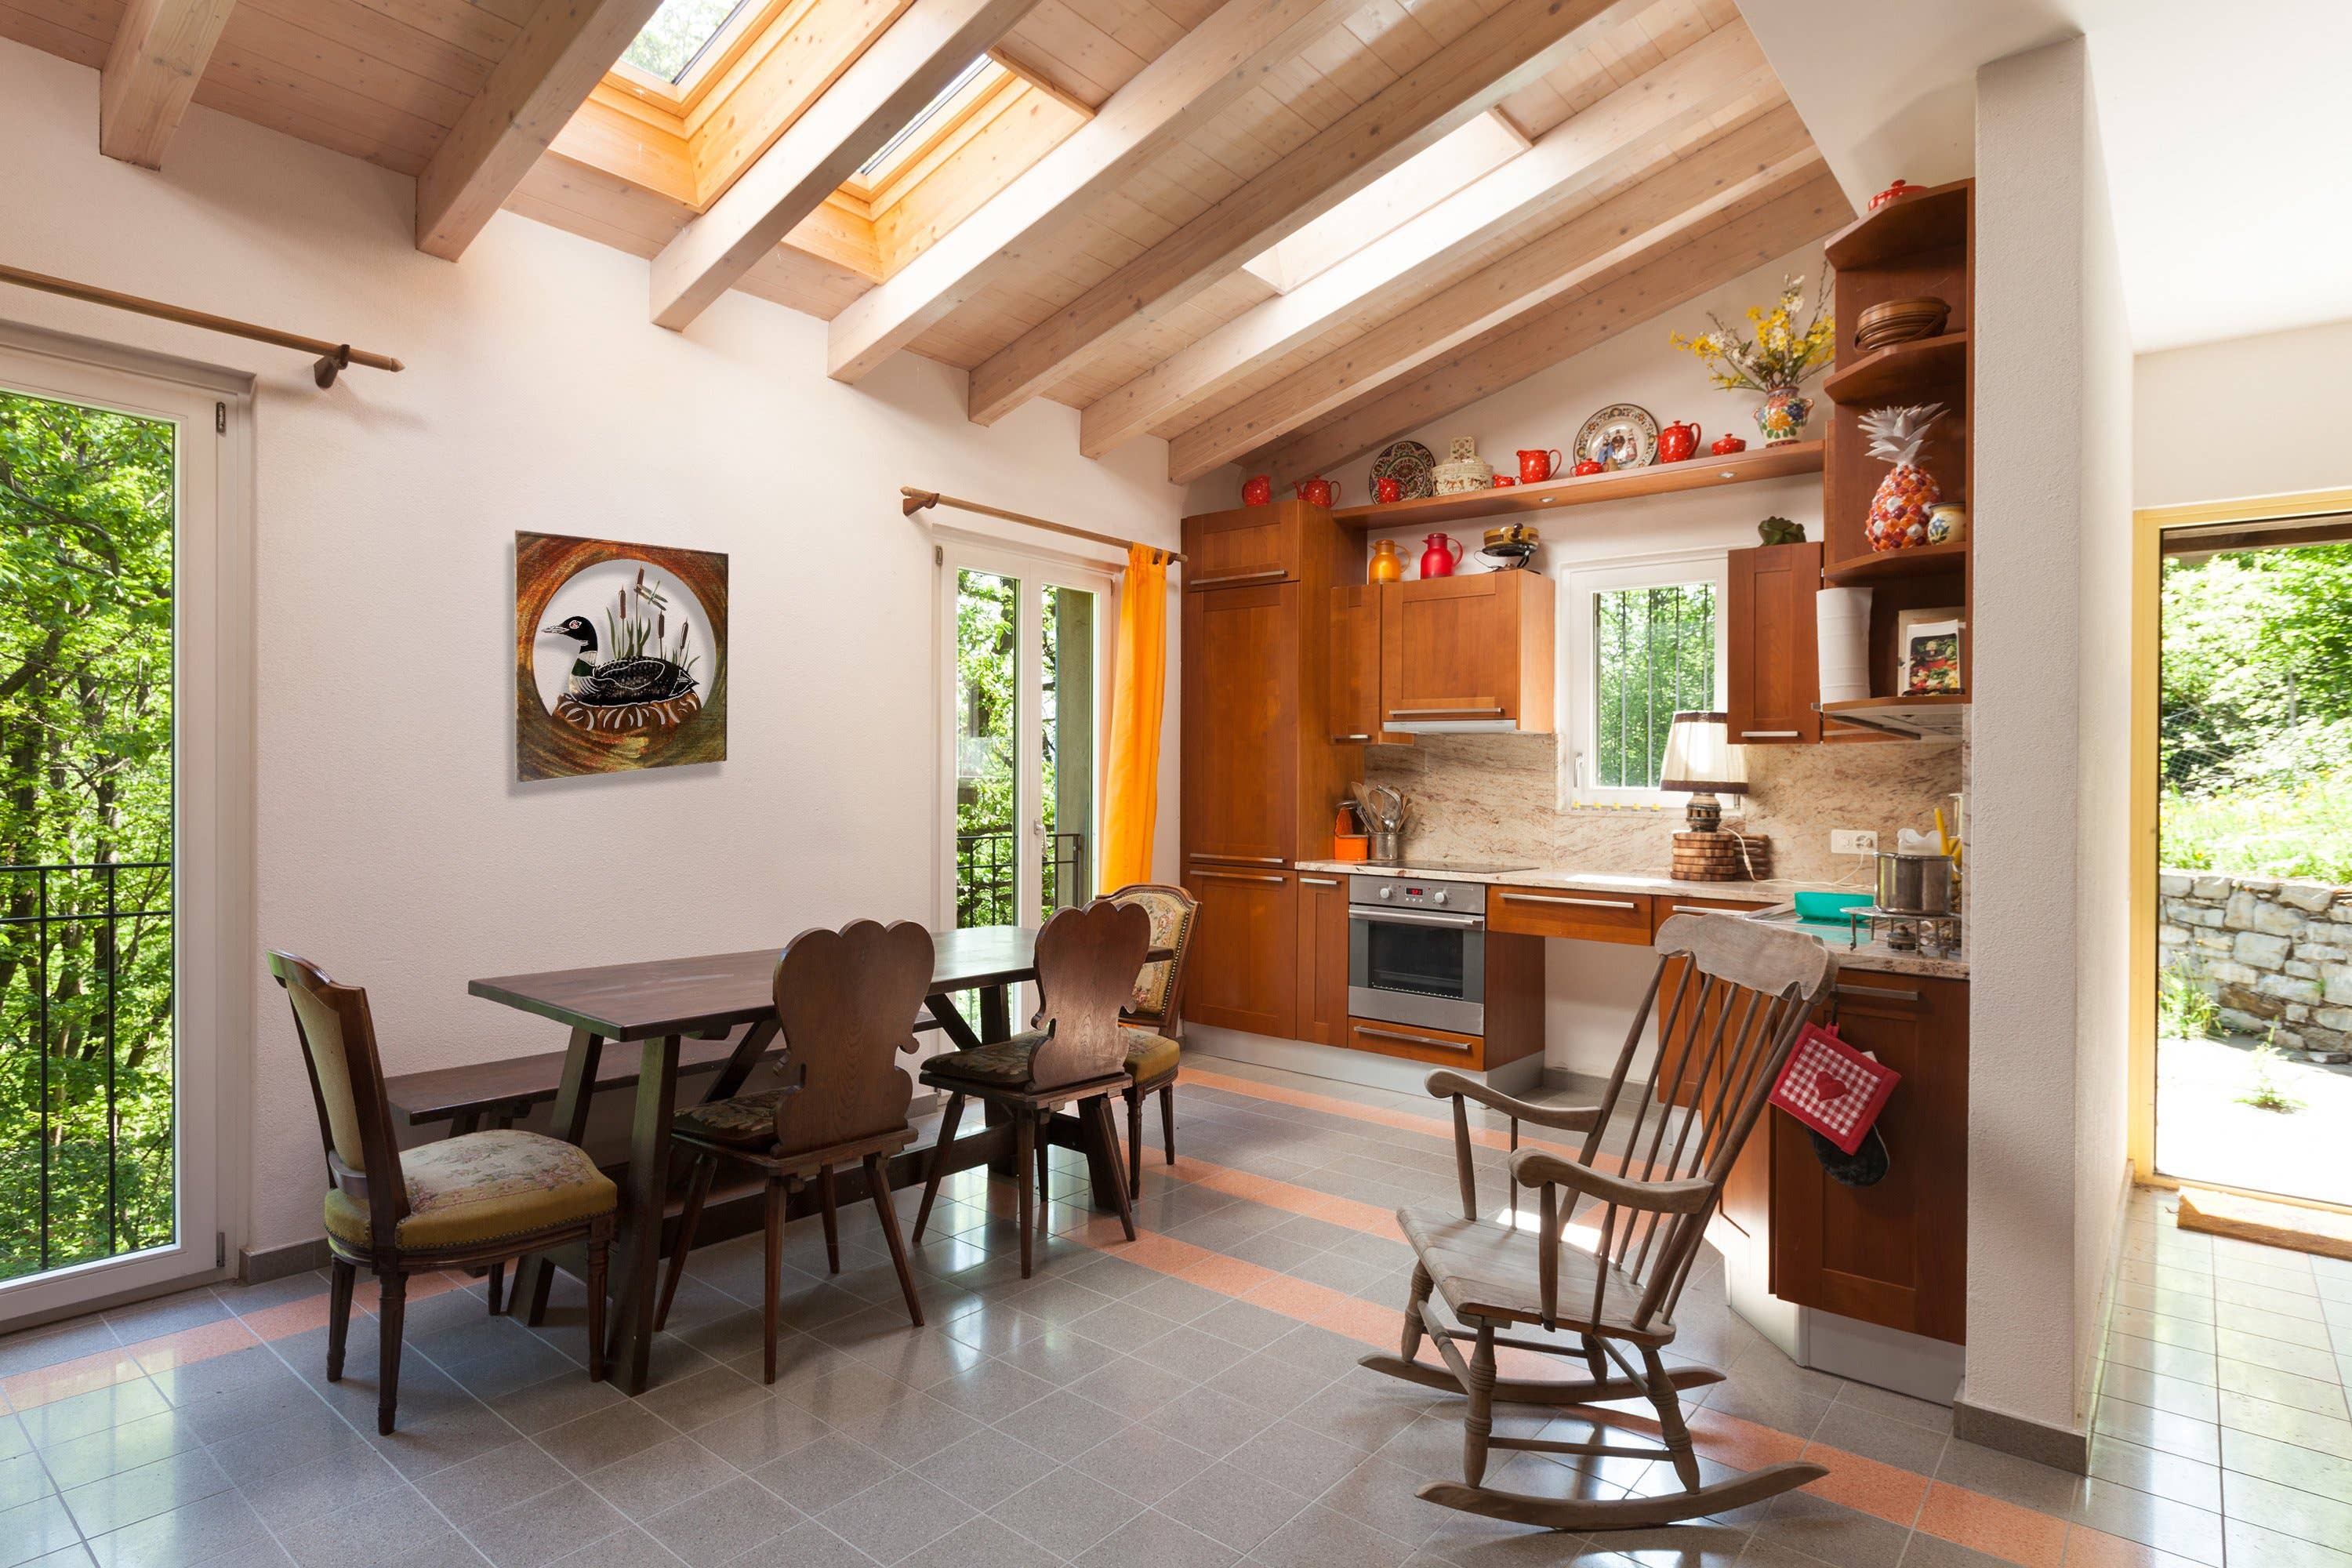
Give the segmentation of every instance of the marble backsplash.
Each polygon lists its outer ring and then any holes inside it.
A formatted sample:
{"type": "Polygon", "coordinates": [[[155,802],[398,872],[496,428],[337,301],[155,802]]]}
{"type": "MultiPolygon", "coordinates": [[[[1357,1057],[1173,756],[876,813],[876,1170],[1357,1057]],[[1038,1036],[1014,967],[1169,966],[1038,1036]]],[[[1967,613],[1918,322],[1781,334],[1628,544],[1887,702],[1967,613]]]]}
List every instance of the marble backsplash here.
{"type": "MultiPolygon", "coordinates": [[[[1664,874],[1670,860],[1671,835],[1685,826],[1682,809],[1562,808],[1559,804],[1565,750],[1557,735],[1425,735],[1412,746],[1370,746],[1366,752],[1366,782],[1395,787],[1407,796],[1406,852],[1408,859],[1517,863],[1625,874],[1664,874]]],[[[1948,742],[1752,747],[1747,752],[1750,791],[1740,801],[1726,798],[1727,824],[1771,838],[1776,878],[1829,883],[1857,870],[1853,858],[1830,855],[1831,829],[1875,829],[1889,849],[1900,826],[1933,828],[1933,813],[1963,787],[1963,748],[1948,742]]]]}

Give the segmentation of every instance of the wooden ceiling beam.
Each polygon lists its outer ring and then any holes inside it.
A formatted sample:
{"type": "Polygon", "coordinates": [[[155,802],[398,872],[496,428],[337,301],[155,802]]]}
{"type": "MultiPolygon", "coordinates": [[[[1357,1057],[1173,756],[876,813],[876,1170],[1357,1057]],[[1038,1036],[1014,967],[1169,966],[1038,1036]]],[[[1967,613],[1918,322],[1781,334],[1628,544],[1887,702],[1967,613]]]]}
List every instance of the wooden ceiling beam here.
{"type": "Polygon", "coordinates": [[[651,271],[651,318],[659,325],[681,331],[743,277],[896,133],[931,103],[954,78],[1022,18],[1035,0],[928,0],[901,15],[704,214],[688,225],[655,259],[651,271]]]}
{"type": "Polygon", "coordinates": [[[1823,173],[1792,191],[1635,267],[1579,298],[1494,330],[1404,380],[1384,385],[1277,446],[1246,455],[1247,466],[1273,472],[1280,482],[1334,468],[1348,458],[1525,380],[1536,373],[1729,282],[1742,274],[1824,237],[1852,220],[1852,208],[1833,178],[1823,173]]]}
{"type": "Polygon", "coordinates": [[[476,97],[417,179],[416,246],[427,254],[456,260],[513,192],[656,9],[660,0],[541,0],[476,97]]]}
{"type": "Polygon", "coordinates": [[[1135,436],[1181,429],[1196,411],[1288,353],[1312,342],[1343,319],[1405,300],[1444,278],[1495,236],[1564,206],[1741,97],[1778,87],[1746,26],[1735,22],[1675,55],[1541,137],[1533,148],[1315,278],[1229,321],[1084,408],[1079,446],[1086,456],[1098,457],[1135,436]]]}
{"type": "Polygon", "coordinates": [[[1672,248],[1743,204],[1783,192],[1821,171],[1820,157],[1794,109],[1785,106],[1710,142],[1620,195],[1372,328],[1370,331],[1177,436],[1170,444],[1170,479],[1182,483],[1290,433],[1503,324],[1587,288],[1597,279],[1672,248]]]}
{"type": "Polygon", "coordinates": [[[103,154],[148,168],[161,168],[164,152],[183,118],[233,8],[234,0],[131,0],[121,17],[101,71],[100,143],[103,154]]]}
{"type": "Polygon", "coordinates": [[[1505,4],[1217,203],[976,367],[971,378],[968,414],[973,423],[990,426],[1114,345],[1124,334],[1160,318],[1525,85],[1541,78],[1652,0],[1507,0],[1505,4]]]}
{"type": "Polygon", "coordinates": [[[1275,68],[1360,6],[1360,0],[1229,0],[1107,100],[1095,118],[880,286],[861,297],[831,322],[828,372],[835,379],[855,383],[967,300],[1053,233],[1107,196],[1137,170],[1246,93],[1265,84],[1275,68]]]}

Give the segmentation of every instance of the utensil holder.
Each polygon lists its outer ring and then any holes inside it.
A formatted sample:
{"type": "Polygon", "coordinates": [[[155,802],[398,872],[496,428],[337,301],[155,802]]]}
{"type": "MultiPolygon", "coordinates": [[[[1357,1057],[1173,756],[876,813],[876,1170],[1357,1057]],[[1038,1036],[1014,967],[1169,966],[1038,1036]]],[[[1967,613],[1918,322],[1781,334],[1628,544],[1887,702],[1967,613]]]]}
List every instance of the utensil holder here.
{"type": "Polygon", "coordinates": [[[1375,830],[1369,835],[1369,861],[1374,865],[1393,866],[1402,863],[1402,837],[1401,830],[1375,830]]]}

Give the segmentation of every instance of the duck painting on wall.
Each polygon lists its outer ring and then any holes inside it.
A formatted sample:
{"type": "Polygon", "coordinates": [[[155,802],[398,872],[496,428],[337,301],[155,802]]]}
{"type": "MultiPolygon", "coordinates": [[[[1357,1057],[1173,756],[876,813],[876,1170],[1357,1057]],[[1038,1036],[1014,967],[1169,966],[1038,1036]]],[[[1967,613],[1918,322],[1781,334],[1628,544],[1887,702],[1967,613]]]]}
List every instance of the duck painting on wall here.
{"type": "Polygon", "coordinates": [[[520,531],[516,537],[517,777],[524,781],[724,760],[728,557],[721,553],[520,531]]]}

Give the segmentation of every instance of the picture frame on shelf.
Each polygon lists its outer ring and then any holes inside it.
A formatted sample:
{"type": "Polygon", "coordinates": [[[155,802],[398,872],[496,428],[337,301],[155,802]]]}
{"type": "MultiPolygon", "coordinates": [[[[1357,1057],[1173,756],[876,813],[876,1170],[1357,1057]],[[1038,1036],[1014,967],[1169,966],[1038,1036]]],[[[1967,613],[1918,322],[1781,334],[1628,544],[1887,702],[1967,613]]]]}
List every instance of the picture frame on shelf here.
{"type": "Polygon", "coordinates": [[[1961,641],[1965,624],[1951,611],[1906,611],[1898,617],[1897,642],[1901,691],[1904,696],[1956,696],[1961,694],[1961,641]]]}

